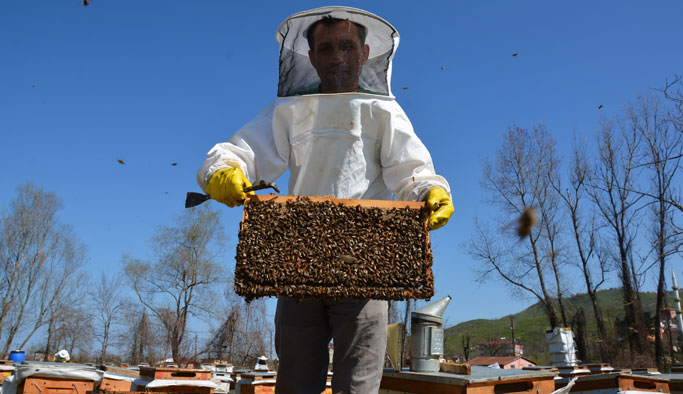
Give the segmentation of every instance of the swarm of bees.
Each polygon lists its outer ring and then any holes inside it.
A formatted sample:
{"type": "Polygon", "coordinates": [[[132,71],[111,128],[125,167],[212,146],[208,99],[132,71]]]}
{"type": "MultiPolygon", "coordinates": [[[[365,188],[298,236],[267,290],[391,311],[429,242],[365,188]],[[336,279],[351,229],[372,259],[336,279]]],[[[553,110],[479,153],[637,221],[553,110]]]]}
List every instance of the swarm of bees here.
{"type": "Polygon", "coordinates": [[[235,291],[248,301],[262,296],[288,296],[296,299],[317,298],[336,300],[343,298],[396,300],[431,297],[434,293],[431,267],[433,258],[428,237],[428,209],[362,207],[337,204],[331,201],[315,202],[305,197],[300,197],[284,203],[269,201],[248,201],[245,207],[245,218],[239,233],[235,273],[235,291]]]}

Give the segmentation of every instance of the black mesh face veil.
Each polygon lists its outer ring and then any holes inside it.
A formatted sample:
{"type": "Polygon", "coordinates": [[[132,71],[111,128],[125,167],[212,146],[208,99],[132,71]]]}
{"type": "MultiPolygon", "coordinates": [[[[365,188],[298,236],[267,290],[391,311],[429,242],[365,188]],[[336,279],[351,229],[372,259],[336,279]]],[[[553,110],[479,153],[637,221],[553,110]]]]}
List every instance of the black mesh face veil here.
{"type": "Polygon", "coordinates": [[[370,48],[369,57],[361,72],[360,79],[360,91],[383,95],[392,96],[390,83],[391,75],[392,60],[399,41],[399,36],[397,30],[383,19],[369,12],[354,8],[333,6],[320,8],[295,14],[286,19],[280,26],[276,33],[276,39],[280,45],[278,97],[292,96],[316,89],[321,82],[308,57],[309,46],[306,35],[308,27],[315,22],[325,17],[329,17],[352,21],[367,28],[367,36],[365,42],[370,48]]]}

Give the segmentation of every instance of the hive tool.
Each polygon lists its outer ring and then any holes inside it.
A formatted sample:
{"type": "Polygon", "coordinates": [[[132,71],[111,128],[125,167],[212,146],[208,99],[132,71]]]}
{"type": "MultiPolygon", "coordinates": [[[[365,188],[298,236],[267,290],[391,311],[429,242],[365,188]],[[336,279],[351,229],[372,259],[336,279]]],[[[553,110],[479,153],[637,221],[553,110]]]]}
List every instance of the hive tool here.
{"type": "MultiPolygon", "coordinates": [[[[208,200],[212,198],[209,195],[200,193],[192,192],[187,192],[187,195],[185,203],[185,208],[190,208],[199,205],[208,200]]],[[[255,185],[244,188],[244,192],[247,193],[253,191],[260,190],[268,188],[272,188],[279,194],[281,193],[274,182],[267,182],[262,180],[255,184],[255,185]]]]}

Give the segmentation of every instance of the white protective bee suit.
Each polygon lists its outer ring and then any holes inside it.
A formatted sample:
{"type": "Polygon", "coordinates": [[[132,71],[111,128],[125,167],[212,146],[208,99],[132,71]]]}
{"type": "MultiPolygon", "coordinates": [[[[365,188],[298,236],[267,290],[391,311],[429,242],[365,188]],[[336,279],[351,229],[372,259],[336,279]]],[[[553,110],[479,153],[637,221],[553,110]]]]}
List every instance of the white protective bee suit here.
{"type": "MultiPolygon", "coordinates": [[[[213,147],[197,175],[199,185],[205,189],[209,179],[216,170],[226,167],[239,167],[252,183],[258,180],[275,181],[289,168],[289,195],[332,196],[339,198],[419,201],[432,187],[440,187],[450,193],[448,182],[435,173],[430,154],[414,132],[411,123],[393,96],[390,88],[391,64],[399,39],[398,33],[388,22],[366,11],[345,7],[325,7],[291,15],[278,28],[276,38],[280,46],[280,75],[277,98],[228,140],[213,147]],[[306,28],[325,15],[358,23],[368,28],[366,43],[370,48],[369,59],[363,67],[360,78],[360,91],[369,93],[299,94],[319,85],[319,78],[309,60],[306,28]]],[[[300,302],[280,297],[276,314],[276,349],[280,360],[276,389],[279,394],[324,392],[328,365],[328,343],[334,338],[333,392],[373,394],[379,390],[386,343],[387,302],[372,300],[346,300],[331,302],[311,299],[300,302]]]]}

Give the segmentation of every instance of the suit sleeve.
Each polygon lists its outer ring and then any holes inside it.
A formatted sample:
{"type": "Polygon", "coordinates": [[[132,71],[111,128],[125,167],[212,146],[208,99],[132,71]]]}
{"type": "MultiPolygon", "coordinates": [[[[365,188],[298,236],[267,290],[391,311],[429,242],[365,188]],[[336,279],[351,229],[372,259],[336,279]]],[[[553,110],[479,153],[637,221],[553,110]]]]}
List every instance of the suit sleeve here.
{"type": "Polygon", "coordinates": [[[252,183],[258,180],[264,180],[272,183],[288,169],[289,144],[286,136],[274,135],[272,125],[272,119],[274,107],[273,102],[257,116],[240,129],[226,142],[217,144],[208,152],[207,157],[197,174],[197,180],[200,187],[204,190],[212,174],[221,168],[234,167],[240,168],[252,183]]]}
{"type": "Polygon", "coordinates": [[[437,175],[430,154],[422,142],[414,132],[412,125],[401,107],[395,102],[395,107],[388,116],[382,135],[382,144],[380,150],[380,156],[384,181],[387,186],[399,201],[421,201],[429,189],[435,187],[440,187],[450,194],[450,186],[444,177],[437,175]]]}

